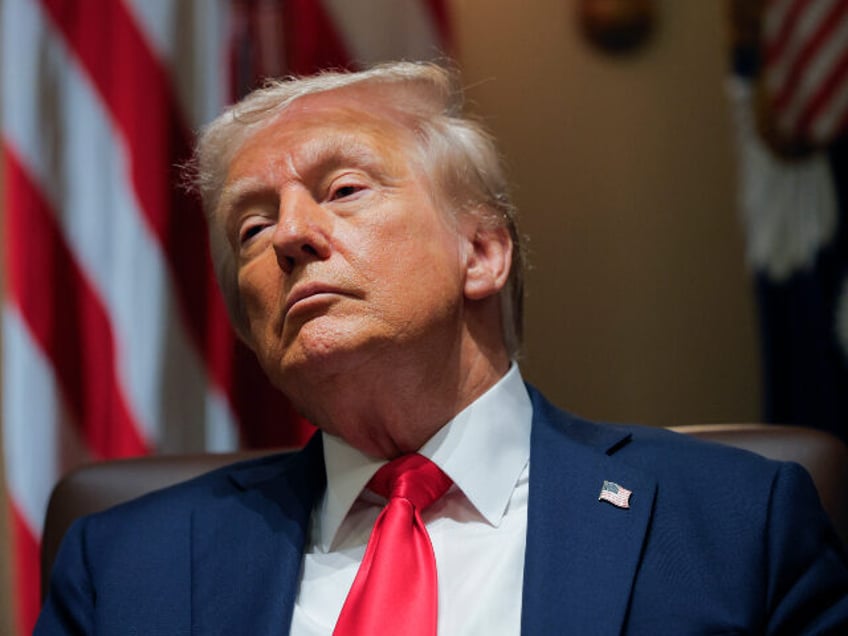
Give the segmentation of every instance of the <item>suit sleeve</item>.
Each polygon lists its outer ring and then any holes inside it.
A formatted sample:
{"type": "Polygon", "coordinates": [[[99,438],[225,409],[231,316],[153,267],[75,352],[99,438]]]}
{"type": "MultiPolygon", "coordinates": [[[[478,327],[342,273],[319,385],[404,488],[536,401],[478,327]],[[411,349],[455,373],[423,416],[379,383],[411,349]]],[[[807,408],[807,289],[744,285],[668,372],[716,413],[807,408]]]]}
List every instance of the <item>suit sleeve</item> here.
{"type": "Polygon", "coordinates": [[[821,506],[814,484],[805,470],[796,464],[784,464],[777,473],[772,488],[766,533],[767,573],[768,635],[805,635],[848,634],[848,563],[843,546],[821,506]]]}
{"type": "Polygon", "coordinates": [[[32,636],[52,636],[67,635],[82,636],[94,633],[93,616],[95,597],[90,574],[85,540],[86,520],[82,519],[75,522],[68,531],[63,540],[52,571],[48,594],[32,636]]]}

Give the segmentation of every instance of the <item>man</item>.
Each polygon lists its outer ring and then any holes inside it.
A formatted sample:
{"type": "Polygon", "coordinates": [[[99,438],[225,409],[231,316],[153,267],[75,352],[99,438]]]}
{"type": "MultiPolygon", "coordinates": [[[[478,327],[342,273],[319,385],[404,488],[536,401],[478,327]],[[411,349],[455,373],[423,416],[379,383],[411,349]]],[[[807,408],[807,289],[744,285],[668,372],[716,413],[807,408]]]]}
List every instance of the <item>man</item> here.
{"type": "Polygon", "coordinates": [[[36,634],[330,634],[347,634],[385,571],[396,600],[365,612],[375,623],[359,633],[409,633],[423,625],[403,603],[433,603],[429,633],[452,634],[677,634],[732,633],[805,634],[843,633],[848,626],[848,573],[845,558],[804,470],[658,430],[598,425],[562,413],[522,382],[514,361],[520,336],[522,249],[495,149],[483,130],[460,115],[459,94],[449,74],[434,66],[398,63],[355,74],[335,73],[275,84],[254,94],[210,125],[199,142],[198,172],[219,278],[235,324],[273,382],[322,430],[302,452],[236,465],[83,520],[68,531],[36,634]],[[405,547],[380,552],[396,496],[384,507],[379,466],[417,452],[442,470],[444,493],[425,509],[414,494],[405,498],[416,539],[426,538],[419,556],[439,573],[419,595],[418,564],[397,568],[405,547]]]}

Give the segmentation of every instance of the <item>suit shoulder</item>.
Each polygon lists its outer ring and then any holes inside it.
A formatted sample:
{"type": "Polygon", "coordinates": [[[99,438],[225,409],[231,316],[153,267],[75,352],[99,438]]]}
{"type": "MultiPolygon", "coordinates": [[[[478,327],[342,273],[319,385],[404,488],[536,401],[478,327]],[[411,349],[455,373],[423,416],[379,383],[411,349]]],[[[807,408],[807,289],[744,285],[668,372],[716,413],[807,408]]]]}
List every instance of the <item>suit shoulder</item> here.
{"type": "Polygon", "coordinates": [[[787,463],[770,459],[751,451],[714,441],[702,439],[695,436],[662,428],[639,425],[628,425],[620,427],[631,434],[629,442],[620,449],[621,459],[630,463],[662,472],[691,471],[700,472],[714,479],[723,475],[732,479],[740,471],[751,476],[757,475],[769,480],[787,463]]]}
{"type": "Polygon", "coordinates": [[[194,508],[234,496],[243,489],[244,480],[257,481],[270,478],[286,469],[298,453],[285,453],[268,455],[240,461],[217,468],[189,479],[145,494],[88,516],[87,520],[95,527],[102,525],[127,524],[132,525],[142,518],[149,527],[150,520],[159,517],[178,518],[194,508]]]}
{"type": "Polygon", "coordinates": [[[703,476],[709,480],[726,477],[733,478],[735,470],[747,474],[749,478],[758,476],[767,480],[772,479],[783,464],[746,450],[663,428],[634,424],[595,422],[569,413],[553,405],[531,387],[530,391],[538,424],[537,433],[550,442],[560,439],[602,452],[614,461],[620,461],[660,478],[664,477],[703,476]]]}

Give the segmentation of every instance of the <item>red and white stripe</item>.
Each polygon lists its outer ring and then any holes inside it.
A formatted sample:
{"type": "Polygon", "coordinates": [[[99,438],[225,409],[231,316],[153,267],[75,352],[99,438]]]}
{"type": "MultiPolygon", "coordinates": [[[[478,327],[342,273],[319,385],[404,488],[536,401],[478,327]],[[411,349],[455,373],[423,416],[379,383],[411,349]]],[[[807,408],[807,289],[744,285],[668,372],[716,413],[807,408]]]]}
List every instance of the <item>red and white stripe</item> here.
{"type": "Polygon", "coordinates": [[[768,0],[765,8],[763,28],[765,82],[769,93],[778,129],[789,138],[823,146],[848,128],[848,0],[768,0]]]}
{"type": "MultiPolygon", "coordinates": [[[[2,148],[4,183],[6,301],[3,310],[3,445],[11,507],[16,601],[20,634],[30,633],[38,607],[38,550],[41,526],[51,488],[62,473],[84,460],[129,456],[156,451],[225,450],[237,446],[299,445],[311,431],[263,377],[251,353],[235,342],[212,271],[204,218],[196,200],[178,188],[178,164],[188,159],[194,130],[217,114],[229,98],[228,74],[244,70],[230,66],[240,33],[228,0],[1,0],[2,148]]],[[[341,2],[234,0],[235,14],[264,33],[265,71],[274,55],[283,57],[277,71],[312,72],[318,64],[349,65],[393,57],[436,57],[447,37],[447,15],[442,0],[341,2]],[[276,28],[266,19],[269,11],[280,18],[276,28]]]]}

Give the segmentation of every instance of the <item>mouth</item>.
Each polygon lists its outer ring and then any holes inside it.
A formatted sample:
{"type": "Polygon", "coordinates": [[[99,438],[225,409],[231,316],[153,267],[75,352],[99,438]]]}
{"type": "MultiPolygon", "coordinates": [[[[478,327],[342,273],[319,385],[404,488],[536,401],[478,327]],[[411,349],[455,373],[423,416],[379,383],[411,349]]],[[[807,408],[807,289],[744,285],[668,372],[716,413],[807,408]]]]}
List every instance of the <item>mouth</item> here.
{"type": "Polygon", "coordinates": [[[291,312],[307,308],[307,307],[327,301],[333,297],[344,296],[351,296],[351,294],[339,288],[329,285],[321,283],[309,283],[297,286],[291,290],[287,297],[284,308],[283,315],[284,320],[291,312]]]}

